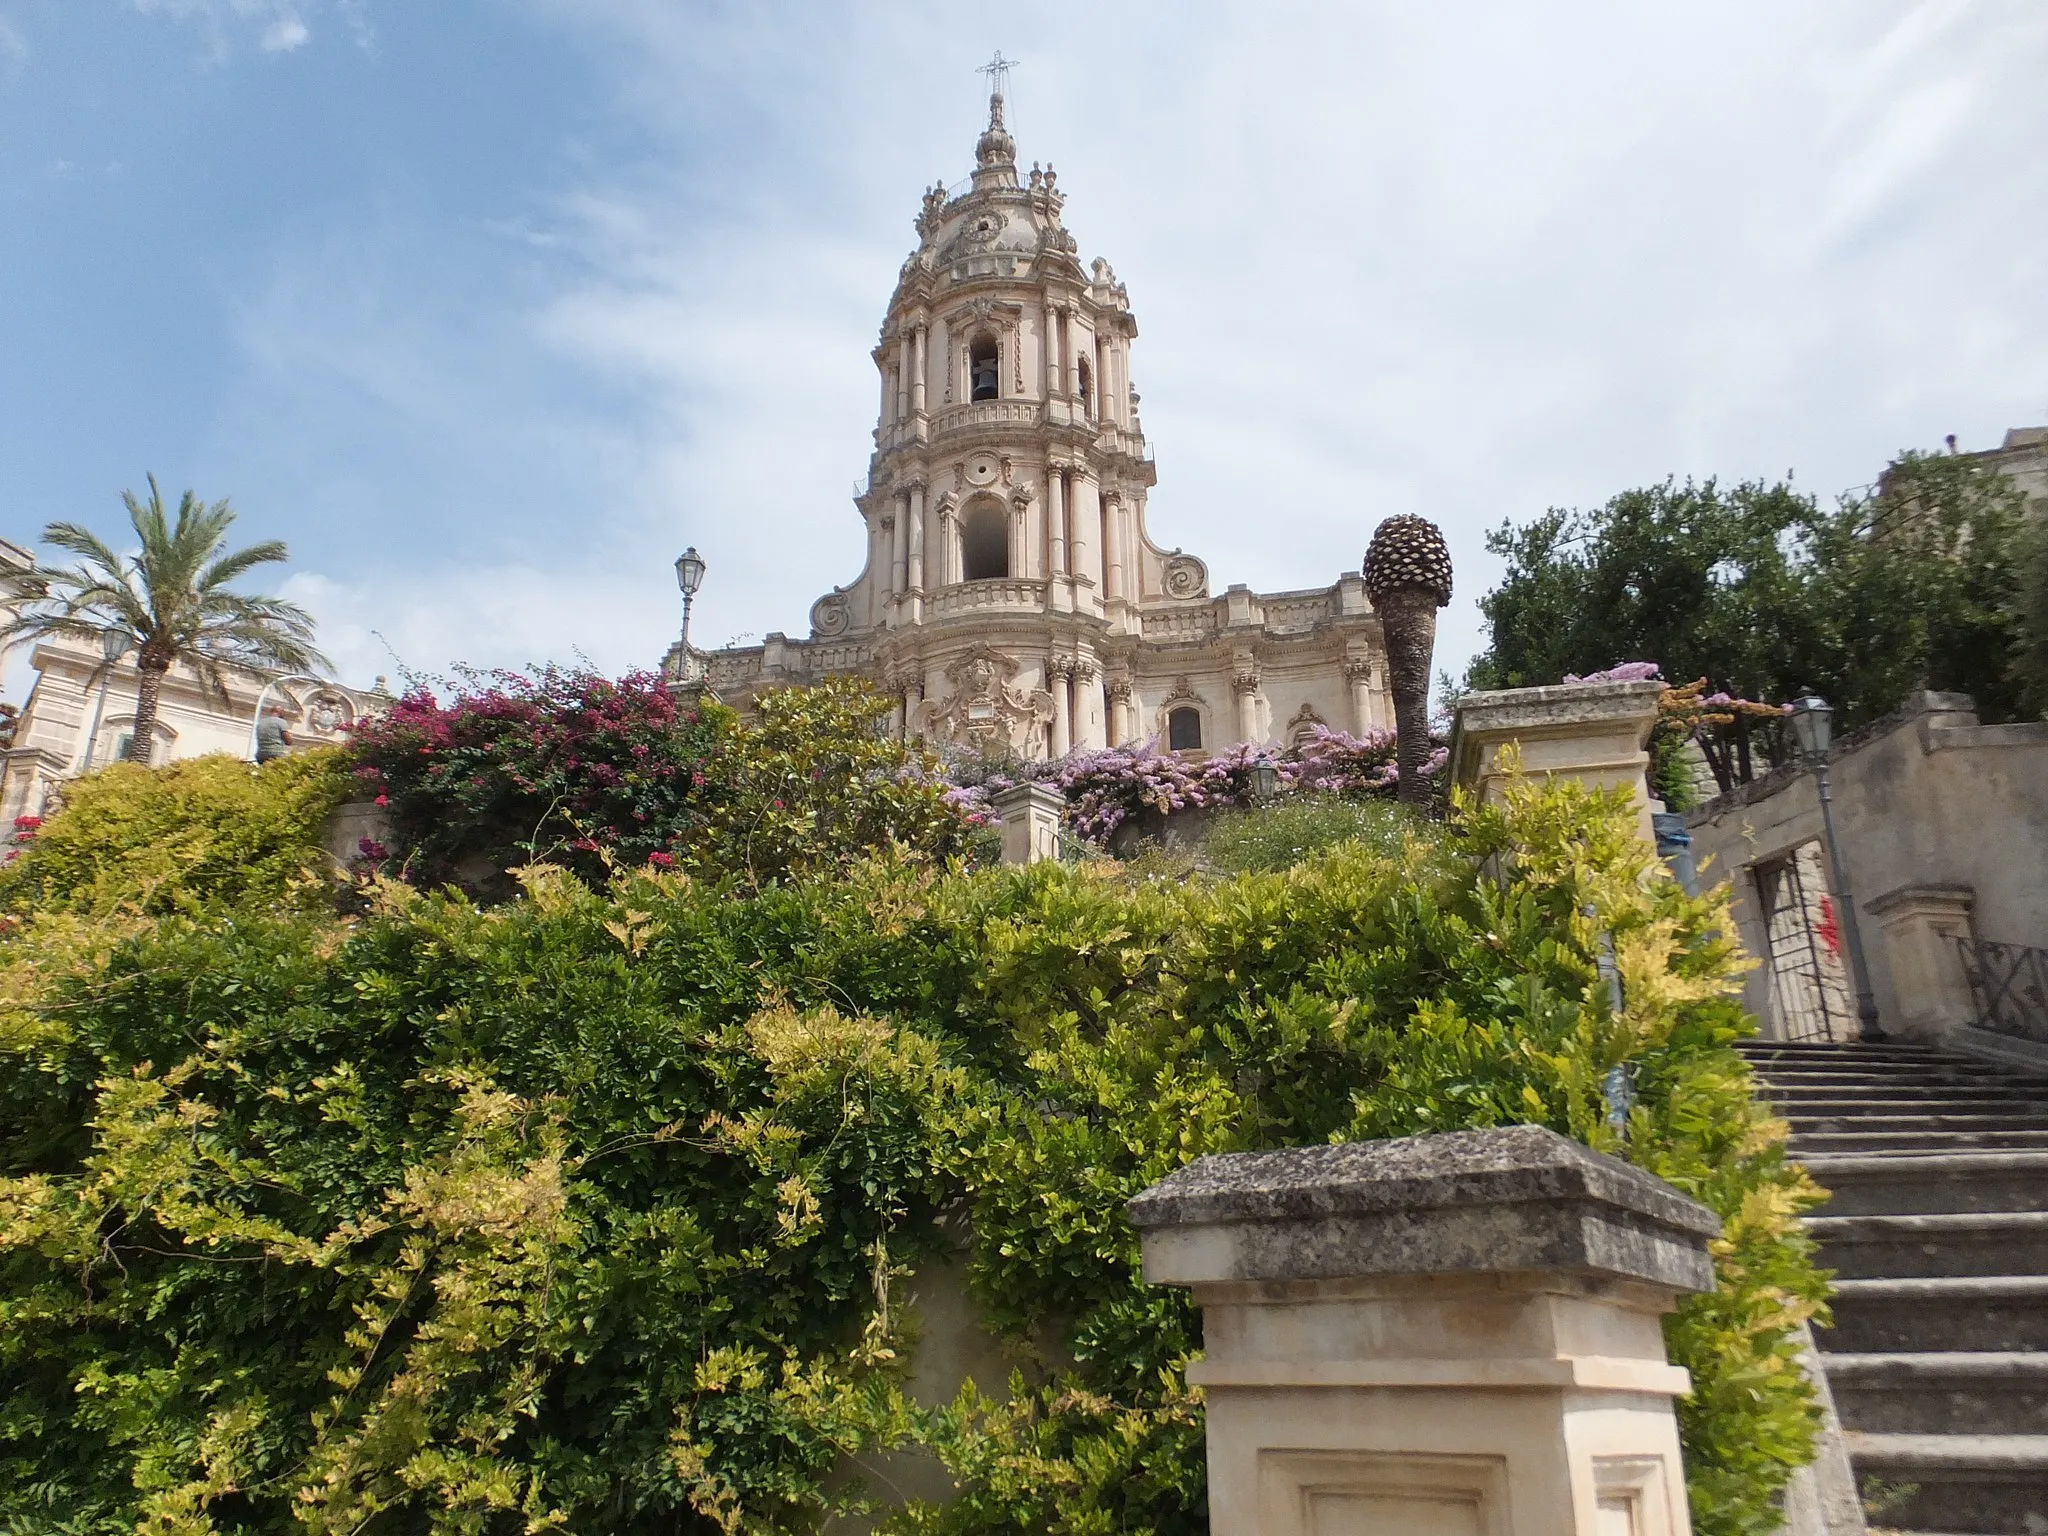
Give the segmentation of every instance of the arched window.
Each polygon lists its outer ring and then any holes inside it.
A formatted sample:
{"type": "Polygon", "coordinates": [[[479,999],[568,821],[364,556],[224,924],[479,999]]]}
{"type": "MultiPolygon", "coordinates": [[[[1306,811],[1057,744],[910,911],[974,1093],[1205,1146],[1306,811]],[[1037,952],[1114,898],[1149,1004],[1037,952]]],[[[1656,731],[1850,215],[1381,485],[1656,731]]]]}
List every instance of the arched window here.
{"type": "Polygon", "coordinates": [[[962,525],[962,551],[963,579],[970,581],[1008,578],[1009,574],[1009,521],[1007,513],[999,504],[983,500],[967,512],[962,525]]]}
{"type": "Polygon", "coordinates": [[[1092,416],[1094,410],[1092,372],[1089,360],[1085,356],[1077,359],[1078,384],[1081,408],[1084,416],[1092,416]]]}
{"type": "Polygon", "coordinates": [[[1191,706],[1181,706],[1170,711],[1167,718],[1169,749],[1174,751],[1199,750],[1202,746],[1202,724],[1199,710],[1191,706]]]}
{"type": "Polygon", "coordinates": [[[971,343],[969,358],[972,401],[996,400],[1000,394],[1000,363],[998,342],[995,338],[984,334],[971,343]]]}

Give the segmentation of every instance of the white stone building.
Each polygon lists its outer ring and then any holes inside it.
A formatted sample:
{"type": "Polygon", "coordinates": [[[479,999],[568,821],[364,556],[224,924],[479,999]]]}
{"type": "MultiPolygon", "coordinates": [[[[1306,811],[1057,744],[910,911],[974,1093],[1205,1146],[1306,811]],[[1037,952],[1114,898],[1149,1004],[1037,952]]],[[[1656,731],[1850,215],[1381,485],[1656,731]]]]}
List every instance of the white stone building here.
{"type": "MultiPolygon", "coordinates": [[[[36,678],[21,709],[11,746],[0,757],[0,842],[8,841],[16,817],[41,815],[63,782],[124,756],[132,739],[140,677],[133,652],[109,669],[98,645],[66,637],[38,640],[25,648],[36,678]]],[[[215,692],[196,671],[180,663],[162,681],[152,760],[158,764],[209,754],[253,757],[252,736],[258,705],[291,733],[296,749],[342,742],[350,723],[391,703],[381,680],[369,691],[328,682],[225,670],[227,697],[215,692]]],[[[0,540],[0,616],[13,614],[13,577],[33,567],[33,555],[16,545],[0,540]]]]}
{"type": "Polygon", "coordinates": [[[874,352],[881,402],[866,491],[855,502],[866,528],[867,562],[858,577],[813,604],[810,636],[708,653],[671,647],[667,671],[702,670],[721,699],[743,706],[763,689],[845,673],[864,674],[897,699],[895,726],[903,734],[1034,758],[1155,737],[1177,750],[1211,750],[1239,743],[1283,743],[1319,724],[1356,732],[1393,724],[1381,628],[1355,571],[1319,587],[1263,595],[1235,585],[1215,596],[1200,558],[1153,543],[1146,517],[1155,469],[1140,423],[1130,359],[1137,328],[1125,290],[1102,259],[1084,269],[1061,219],[1064,197],[1050,168],[1021,179],[999,92],[966,190],[929,189],[916,222],[919,245],[904,264],[874,352]]]}

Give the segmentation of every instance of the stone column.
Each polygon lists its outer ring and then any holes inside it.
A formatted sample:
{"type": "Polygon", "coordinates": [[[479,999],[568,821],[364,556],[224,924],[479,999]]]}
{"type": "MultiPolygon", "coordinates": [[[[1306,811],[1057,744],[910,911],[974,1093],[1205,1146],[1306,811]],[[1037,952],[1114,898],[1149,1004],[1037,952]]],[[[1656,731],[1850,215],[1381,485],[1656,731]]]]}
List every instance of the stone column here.
{"type": "Polygon", "coordinates": [[[911,360],[911,339],[909,333],[899,334],[897,346],[898,365],[896,414],[899,421],[908,417],[910,406],[910,393],[912,373],[911,360]]]}
{"type": "Polygon", "coordinates": [[[1451,750],[1453,779],[1462,787],[1478,789],[1482,798],[1497,798],[1505,775],[1499,764],[1504,749],[1518,748],[1523,771],[1534,776],[1576,778],[1595,788],[1628,787],[1637,803],[1640,836],[1654,844],[1646,776],[1649,763],[1647,744],[1656,719],[1663,684],[1649,680],[1467,693],[1459,703],[1453,728],[1451,750]]]}
{"type": "Polygon", "coordinates": [[[1018,784],[991,797],[990,803],[1001,823],[1003,864],[1028,864],[1059,857],[1059,828],[1065,805],[1062,795],[1038,783],[1018,784]]]}
{"type": "Polygon", "coordinates": [[[922,419],[927,415],[928,325],[921,323],[915,327],[912,337],[913,370],[911,376],[910,407],[913,418],[922,419]]]}
{"type": "Polygon", "coordinates": [[[1974,1024],[1976,1011],[1960,946],[1973,937],[1974,888],[1963,885],[1903,885],[1863,903],[1862,911],[1880,922],[1892,990],[1892,1009],[1887,1012],[1905,1034],[1934,1045],[1974,1024]]]}
{"type": "Polygon", "coordinates": [[[1142,1193],[1129,1205],[1149,1283],[1188,1286],[1202,1309],[1205,1356],[1187,1374],[1205,1392],[1210,1528],[1215,1536],[1321,1536],[1382,1531],[1560,1536],[1689,1536],[1690,1522],[1672,1398],[1690,1389],[1686,1372],[1667,1363],[1660,1321],[1681,1295],[1714,1285],[1707,1245],[1722,1229],[1714,1214],[1648,1173],[1534,1125],[1200,1159],[1142,1193]]]}
{"type": "Polygon", "coordinates": [[[1123,548],[1124,525],[1121,499],[1115,492],[1102,496],[1103,555],[1105,566],[1104,596],[1106,600],[1120,600],[1124,597],[1123,548]]]}
{"type": "Polygon", "coordinates": [[[1109,713],[1109,738],[1107,744],[1111,747],[1120,747],[1129,743],[1132,737],[1132,709],[1133,683],[1129,677],[1119,676],[1110,679],[1107,685],[1109,713]]]}
{"type": "Polygon", "coordinates": [[[1053,400],[1059,393],[1060,368],[1057,331],[1058,325],[1058,311],[1049,300],[1043,311],[1042,343],[1044,388],[1047,401],[1053,400]]]}
{"type": "Polygon", "coordinates": [[[906,562],[906,590],[920,592],[924,589],[925,537],[925,518],[924,487],[921,482],[913,482],[906,493],[906,501],[909,533],[906,562]]]}
{"type": "Polygon", "coordinates": [[[1092,583],[1100,597],[1101,574],[1090,530],[1099,531],[1100,518],[1098,492],[1090,470],[1077,465],[1073,470],[1068,525],[1068,556],[1071,573],[1092,583]]]}
{"type": "Polygon", "coordinates": [[[1068,572],[1066,473],[1063,467],[1050,466],[1048,470],[1049,531],[1048,576],[1064,575],[1068,572]]]}
{"type": "Polygon", "coordinates": [[[1027,556],[1029,548],[1027,540],[1027,512],[1029,505],[1029,495],[1020,489],[1010,497],[1010,513],[1008,521],[1008,569],[1012,578],[1022,578],[1027,575],[1027,556]]]}
{"type": "Polygon", "coordinates": [[[1064,336],[1062,351],[1067,395],[1078,402],[1079,394],[1079,367],[1081,348],[1081,340],[1075,323],[1076,311],[1069,309],[1063,312],[1064,336]]]}
{"type": "Polygon", "coordinates": [[[1048,660],[1046,668],[1047,688],[1053,702],[1053,717],[1051,723],[1051,757],[1063,757],[1071,750],[1073,742],[1072,721],[1072,699],[1070,686],[1072,662],[1066,658],[1054,657],[1048,660]]]}
{"type": "Polygon", "coordinates": [[[1232,686],[1235,702],[1237,741],[1245,743],[1254,743],[1260,740],[1257,711],[1260,676],[1256,663],[1247,658],[1241,658],[1235,664],[1232,680],[1232,686]]]}
{"type": "Polygon", "coordinates": [[[906,492],[897,492],[892,495],[891,542],[891,569],[890,590],[893,595],[901,595],[905,590],[906,580],[908,528],[908,496],[906,492]]]}
{"type": "Polygon", "coordinates": [[[904,673],[904,702],[903,707],[905,723],[904,739],[909,740],[922,735],[921,711],[924,700],[924,679],[921,667],[913,666],[904,673]]]}
{"type": "Polygon", "coordinates": [[[1355,735],[1362,737],[1375,726],[1372,693],[1373,668],[1369,659],[1362,657],[1350,657],[1344,662],[1344,674],[1349,686],[1351,717],[1350,731],[1355,735]]]}
{"type": "Polygon", "coordinates": [[[1076,660],[1074,671],[1074,743],[1083,749],[1098,750],[1106,745],[1106,714],[1100,669],[1092,658],[1082,657],[1076,660]]]}

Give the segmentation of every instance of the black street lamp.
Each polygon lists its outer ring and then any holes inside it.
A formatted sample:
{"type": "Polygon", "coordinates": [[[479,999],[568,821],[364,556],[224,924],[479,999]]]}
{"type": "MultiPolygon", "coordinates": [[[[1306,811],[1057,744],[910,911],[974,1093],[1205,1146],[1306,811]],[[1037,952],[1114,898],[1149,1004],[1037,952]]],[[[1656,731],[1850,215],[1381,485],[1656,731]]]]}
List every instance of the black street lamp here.
{"type": "Polygon", "coordinates": [[[692,545],[675,562],[676,577],[683,597],[683,621],[681,643],[681,657],[678,669],[678,677],[688,678],[692,673],[689,634],[693,600],[702,583],[707,564],[692,545]]]}
{"type": "Polygon", "coordinates": [[[1254,800],[1263,804],[1271,801],[1277,796],[1279,787],[1279,773],[1269,754],[1261,753],[1251,765],[1251,787],[1254,800]]]}
{"type": "Polygon", "coordinates": [[[1855,904],[1835,827],[1826,754],[1832,741],[1832,707],[1809,688],[1790,706],[1788,723],[1798,752],[1812,766],[1823,822],[1824,837],[1836,895],[1841,908],[1841,928],[1845,937],[1859,1024],[1859,1039],[1873,1043],[1884,1039],[1861,938],[1855,904]]]}
{"type": "Polygon", "coordinates": [[[83,758],[79,771],[81,775],[89,773],[93,766],[97,739],[100,733],[111,677],[119,662],[134,642],[126,630],[117,626],[102,630],[100,640],[104,659],[95,708],[83,758]]]}

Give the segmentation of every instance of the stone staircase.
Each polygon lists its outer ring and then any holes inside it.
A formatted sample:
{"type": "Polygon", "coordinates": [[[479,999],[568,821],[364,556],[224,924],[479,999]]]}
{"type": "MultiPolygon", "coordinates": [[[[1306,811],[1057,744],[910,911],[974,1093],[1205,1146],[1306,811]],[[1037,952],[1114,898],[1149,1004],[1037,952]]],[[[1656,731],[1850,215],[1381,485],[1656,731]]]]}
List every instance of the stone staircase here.
{"type": "Polygon", "coordinates": [[[1924,1532],[2048,1536],[2048,1074],[2031,1074],[1957,1053],[1904,1044],[1758,1042],[1742,1046],[1776,1112],[1791,1123],[1793,1151],[1832,1198],[1808,1223],[1837,1282],[1833,1327],[1815,1333],[1873,1527],[1924,1532]]]}

